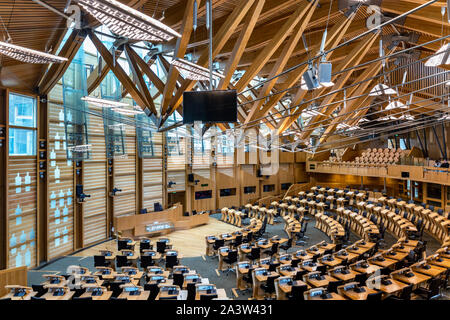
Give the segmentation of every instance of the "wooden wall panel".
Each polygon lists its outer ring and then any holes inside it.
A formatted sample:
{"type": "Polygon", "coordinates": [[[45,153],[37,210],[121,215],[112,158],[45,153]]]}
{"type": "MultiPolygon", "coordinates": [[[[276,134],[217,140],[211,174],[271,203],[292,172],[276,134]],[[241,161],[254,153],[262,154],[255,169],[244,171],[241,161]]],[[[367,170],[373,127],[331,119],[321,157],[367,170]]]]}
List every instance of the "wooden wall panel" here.
{"type": "Polygon", "coordinates": [[[106,179],[106,162],[88,161],[84,165],[84,192],[91,197],[86,199],[83,205],[83,246],[87,246],[105,239],[107,235],[107,227],[106,223],[107,213],[107,206],[106,202],[107,198],[106,179]]]}
{"type": "Polygon", "coordinates": [[[142,159],[143,167],[143,207],[150,211],[154,211],[154,203],[158,202],[163,206],[163,172],[162,153],[159,158],[154,158],[142,159]]]}
{"type": "Polygon", "coordinates": [[[37,204],[37,178],[36,157],[25,157],[9,156],[8,179],[8,267],[18,267],[25,266],[32,267],[37,265],[36,256],[37,204]]]}
{"type": "Polygon", "coordinates": [[[49,144],[48,148],[49,154],[48,183],[49,200],[48,207],[48,259],[52,259],[68,253],[72,252],[74,248],[74,192],[75,194],[73,162],[67,160],[64,126],[64,109],[62,101],[62,86],[59,84],[54,87],[49,96],[49,102],[48,106],[49,114],[49,144]]]}
{"type": "Polygon", "coordinates": [[[11,285],[18,285],[27,286],[27,268],[25,267],[18,267],[16,268],[12,268],[1,270],[0,271],[0,297],[4,296],[4,295],[8,294],[8,290],[4,288],[6,287],[4,286],[11,285]]]}
{"type": "Polygon", "coordinates": [[[169,188],[169,187],[167,188],[168,192],[170,192],[185,191],[186,187],[186,174],[184,169],[183,169],[179,171],[168,171],[167,174],[167,179],[168,183],[171,181],[176,183],[169,188]]]}

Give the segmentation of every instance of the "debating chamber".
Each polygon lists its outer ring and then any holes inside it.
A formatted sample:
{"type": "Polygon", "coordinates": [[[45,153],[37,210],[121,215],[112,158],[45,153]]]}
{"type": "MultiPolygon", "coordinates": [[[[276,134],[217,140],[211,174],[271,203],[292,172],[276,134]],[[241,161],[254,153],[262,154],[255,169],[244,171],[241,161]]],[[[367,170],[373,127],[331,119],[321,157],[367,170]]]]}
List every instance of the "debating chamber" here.
{"type": "Polygon", "coordinates": [[[0,305],[37,305],[57,300],[60,305],[84,302],[95,305],[146,304],[170,315],[210,317],[229,314],[273,316],[292,300],[294,309],[314,302],[365,300],[388,304],[408,300],[417,305],[429,300],[450,301],[450,0],[0,0],[0,305]],[[209,308],[219,302],[223,308],[209,308]]]}

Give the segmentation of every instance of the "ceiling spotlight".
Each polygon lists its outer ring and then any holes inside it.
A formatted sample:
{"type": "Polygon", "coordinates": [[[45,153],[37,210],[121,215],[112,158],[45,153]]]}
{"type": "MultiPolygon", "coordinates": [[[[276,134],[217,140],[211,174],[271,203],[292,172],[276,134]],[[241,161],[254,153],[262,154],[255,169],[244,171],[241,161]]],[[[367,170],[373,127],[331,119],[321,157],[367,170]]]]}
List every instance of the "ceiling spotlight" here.
{"type": "Polygon", "coordinates": [[[335,85],[332,81],[332,63],[324,61],[321,61],[319,65],[318,76],[320,85],[324,87],[331,87],[335,85]]]}
{"type": "Polygon", "coordinates": [[[399,101],[394,101],[390,103],[389,103],[387,107],[386,106],[385,110],[391,110],[399,108],[402,109],[407,109],[408,107],[406,105],[399,101]]]}
{"type": "MultiPolygon", "coordinates": [[[[175,66],[183,76],[184,78],[192,80],[201,81],[208,81],[210,78],[210,70],[206,68],[200,66],[189,61],[179,58],[175,58],[177,59],[172,60],[171,64],[175,66]]],[[[223,75],[216,72],[212,72],[214,78],[224,78],[223,75]]]]}
{"type": "Polygon", "coordinates": [[[432,67],[436,67],[445,64],[450,64],[450,44],[448,43],[444,45],[436,52],[436,54],[426,61],[425,66],[432,67]]]}
{"type": "Polygon", "coordinates": [[[181,35],[169,27],[159,21],[148,16],[134,9],[115,0],[75,0],[82,8],[100,22],[108,27],[112,33],[131,39],[145,41],[161,41],[159,42],[169,41],[176,37],[180,38],[181,35]]]}
{"type": "Polygon", "coordinates": [[[67,61],[68,59],[64,57],[61,57],[43,52],[26,48],[21,46],[10,44],[12,43],[2,42],[0,40],[0,53],[14,59],[27,63],[40,64],[57,63],[61,63],[67,61]]]}
{"type": "Polygon", "coordinates": [[[320,88],[320,84],[319,79],[318,79],[316,70],[314,66],[310,65],[307,70],[304,74],[302,78],[302,84],[303,82],[307,85],[306,86],[302,86],[302,88],[307,88],[303,90],[312,90],[320,88]]]}
{"type": "Polygon", "coordinates": [[[86,97],[82,97],[81,100],[85,101],[93,105],[100,107],[106,108],[110,108],[125,107],[129,106],[129,104],[123,103],[117,101],[109,100],[102,99],[88,96],[84,96],[86,97]]]}
{"type": "Polygon", "coordinates": [[[373,88],[369,94],[369,96],[374,96],[387,95],[391,95],[396,94],[396,91],[393,89],[384,84],[378,84],[373,88]]]}
{"type": "Polygon", "coordinates": [[[411,121],[415,119],[414,116],[407,114],[405,115],[403,115],[398,118],[398,120],[407,120],[411,121]]]}

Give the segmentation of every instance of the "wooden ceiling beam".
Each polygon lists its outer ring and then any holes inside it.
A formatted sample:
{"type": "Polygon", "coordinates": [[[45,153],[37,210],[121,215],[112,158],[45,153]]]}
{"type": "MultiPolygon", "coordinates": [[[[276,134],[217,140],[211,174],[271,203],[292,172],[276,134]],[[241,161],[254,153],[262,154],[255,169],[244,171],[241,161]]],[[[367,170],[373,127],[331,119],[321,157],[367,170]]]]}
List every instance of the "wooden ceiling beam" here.
{"type": "Polygon", "coordinates": [[[149,113],[153,113],[148,107],[146,99],[142,94],[135,86],[133,82],[122,68],[119,63],[115,63],[113,57],[106,47],[105,47],[101,41],[95,34],[92,30],[88,30],[89,37],[100,54],[105,62],[113,72],[124,88],[132,97],[139,106],[145,111],[149,113]]]}
{"type": "Polygon", "coordinates": [[[264,6],[266,0],[257,0],[253,5],[251,9],[247,14],[246,18],[244,22],[244,26],[234,46],[233,50],[229,59],[228,60],[224,69],[224,74],[225,78],[221,79],[218,86],[218,89],[225,90],[228,86],[239,62],[245,50],[245,48],[251,35],[260,16],[262,10],[264,6]]]}
{"type": "MultiPolygon", "coordinates": [[[[305,65],[294,70],[289,73],[287,81],[280,85],[280,89],[279,91],[285,91],[269,98],[269,100],[264,107],[259,113],[256,118],[259,118],[265,116],[269,110],[270,110],[285,96],[288,91],[283,90],[286,90],[296,85],[300,80],[304,72],[305,72],[309,66],[305,65]]],[[[348,18],[344,17],[330,29],[325,44],[325,48],[328,49],[333,47],[339,43],[342,39],[346,32],[346,31],[351,24],[355,16],[353,15],[348,18]]],[[[309,50],[317,54],[319,53],[320,43],[315,43],[309,50]]],[[[303,99],[303,95],[302,97],[297,97],[290,105],[297,105],[303,99]]],[[[304,59],[299,63],[305,63],[308,61],[308,57],[304,57],[304,59]]],[[[307,94],[305,93],[297,92],[297,95],[307,94]]],[[[287,123],[287,118],[282,121],[287,123]]],[[[295,120],[290,122],[292,124],[295,120]]]]}
{"type": "Polygon", "coordinates": [[[316,5],[317,3],[315,0],[310,3],[301,3],[297,9],[277,32],[266,47],[260,51],[258,55],[251,65],[246,70],[244,74],[241,78],[235,85],[238,92],[242,91],[254,78],[277,49],[294,29],[297,24],[308,11],[311,5],[316,5]]]}
{"type": "MultiPolygon", "coordinates": [[[[316,123],[331,115],[331,114],[335,109],[337,107],[326,107],[333,101],[337,95],[339,90],[343,88],[352,74],[354,70],[350,70],[340,75],[338,80],[335,84],[330,90],[335,92],[325,97],[321,104],[322,108],[321,112],[326,116],[316,116],[310,120],[310,128],[302,133],[302,139],[305,139],[309,137],[316,126],[315,123],[316,123]]],[[[366,36],[367,42],[361,41],[360,45],[354,49],[354,50],[342,64],[347,64],[358,65],[369,50],[374,42],[379,36],[379,32],[373,34],[369,34],[366,36]]]]}
{"type": "MultiPolygon", "coordinates": [[[[290,37],[288,43],[284,47],[280,57],[275,64],[272,69],[269,75],[269,79],[274,77],[280,73],[284,68],[288,60],[295,48],[297,44],[300,40],[304,31],[312,17],[313,14],[316,8],[316,2],[311,1],[310,5],[301,13],[302,17],[301,24],[299,20],[290,37]]],[[[278,79],[279,78],[275,78],[270,81],[266,82],[260,90],[257,96],[257,101],[253,104],[249,113],[245,121],[245,124],[254,119],[254,117],[259,111],[264,102],[264,98],[270,93],[278,79]]]]}
{"type": "Polygon", "coordinates": [[[51,90],[57,83],[64,74],[67,69],[71,63],[73,59],[82,45],[86,35],[83,31],[74,29],[67,39],[59,53],[59,56],[69,59],[65,62],[61,63],[53,63],[39,82],[37,90],[40,95],[47,95],[51,90]]]}
{"type": "Polygon", "coordinates": [[[149,79],[155,86],[157,90],[158,90],[160,94],[163,94],[165,85],[163,81],[157,76],[151,68],[151,65],[142,59],[131,47],[129,51],[128,51],[130,55],[132,55],[134,59],[137,63],[141,70],[149,79]]]}
{"type": "MultiPolygon", "coordinates": [[[[156,115],[158,114],[154,103],[153,98],[150,93],[141,71],[138,66],[138,64],[134,57],[130,51],[132,51],[129,45],[125,45],[125,52],[127,60],[133,76],[134,82],[136,83],[137,87],[147,103],[146,104],[150,109],[152,113],[156,115]]],[[[143,108],[143,106],[140,107],[143,108]]]]}
{"type": "MultiPolygon", "coordinates": [[[[185,7],[183,20],[181,28],[181,37],[177,39],[175,48],[173,58],[180,58],[184,59],[187,47],[193,28],[193,16],[194,4],[195,0],[188,0],[185,7]]],[[[164,89],[163,97],[161,105],[161,114],[165,113],[168,107],[170,101],[173,95],[173,93],[179,73],[178,69],[174,66],[170,64],[169,72],[166,83],[164,89]]]]}
{"type": "MultiPolygon", "coordinates": [[[[213,39],[213,43],[212,54],[213,58],[220,52],[225,44],[229,39],[235,29],[246,15],[255,0],[241,1],[234,9],[232,13],[228,17],[226,21],[218,31],[213,39]]],[[[182,96],[184,91],[188,91],[193,88],[197,81],[185,80],[172,98],[169,104],[169,108],[162,122],[163,123],[171,113],[179,107],[182,101],[182,96]]],[[[209,53],[208,50],[204,50],[197,62],[198,65],[205,67],[208,62],[209,53]]]]}

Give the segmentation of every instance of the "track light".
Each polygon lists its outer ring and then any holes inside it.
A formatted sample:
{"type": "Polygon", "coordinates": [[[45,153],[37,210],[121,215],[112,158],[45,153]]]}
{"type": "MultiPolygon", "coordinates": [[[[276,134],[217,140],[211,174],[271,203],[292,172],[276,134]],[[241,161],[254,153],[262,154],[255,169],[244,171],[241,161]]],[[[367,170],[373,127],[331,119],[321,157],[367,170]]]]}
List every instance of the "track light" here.
{"type": "MultiPolygon", "coordinates": [[[[209,76],[210,71],[206,68],[200,66],[184,59],[179,58],[175,58],[170,64],[174,65],[183,76],[184,78],[192,80],[201,81],[207,81],[210,79],[209,76]]],[[[213,77],[218,78],[224,78],[223,75],[213,71],[213,77]]]]}
{"type": "Polygon", "coordinates": [[[148,16],[134,9],[115,0],[75,0],[82,8],[100,22],[108,27],[112,33],[131,39],[145,41],[169,41],[176,37],[181,38],[180,34],[159,21],[148,16]]]}
{"type": "Polygon", "coordinates": [[[332,81],[332,62],[322,61],[319,65],[319,81],[321,86],[326,87],[331,87],[335,85],[332,81]]]}
{"type": "Polygon", "coordinates": [[[0,53],[9,57],[13,59],[27,63],[40,64],[57,63],[61,63],[67,61],[68,59],[64,57],[61,57],[43,52],[26,48],[21,46],[16,45],[6,42],[0,42],[0,53]]]}
{"type": "Polygon", "coordinates": [[[374,96],[387,95],[391,95],[396,94],[396,91],[384,84],[378,84],[373,88],[369,94],[369,96],[374,96]]]}
{"type": "Polygon", "coordinates": [[[436,54],[426,61],[425,66],[432,67],[436,67],[444,64],[450,64],[450,44],[448,43],[444,45],[436,52],[436,54]]]}

